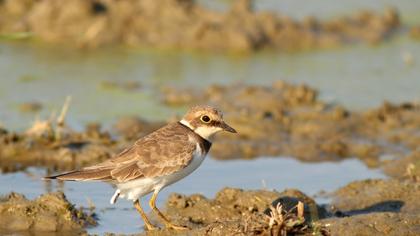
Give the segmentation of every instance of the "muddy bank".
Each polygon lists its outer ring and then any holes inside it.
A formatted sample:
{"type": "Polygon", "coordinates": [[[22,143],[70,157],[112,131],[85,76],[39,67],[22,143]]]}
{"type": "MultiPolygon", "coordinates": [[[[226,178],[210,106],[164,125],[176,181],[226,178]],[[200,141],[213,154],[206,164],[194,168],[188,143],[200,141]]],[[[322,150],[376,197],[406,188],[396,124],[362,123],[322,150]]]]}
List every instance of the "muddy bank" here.
{"type": "Polygon", "coordinates": [[[321,222],[322,224],[327,225],[332,235],[340,235],[347,236],[358,235],[362,236],[379,235],[398,235],[415,236],[420,234],[419,226],[420,222],[420,215],[413,215],[397,213],[371,213],[364,215],[358,215],[350,217],[334,219],[329,219],[321,222]]]}
{"type": "Polygon", "coordinates": [[[412,153],[402,158],[391,160],[383,165],[383,169],[386,174],[392,177],[400,179],[410,179],[414,181],[420,182],[420,150],[417,150],[412,153]]]}
{"type": "MultiPolygon", "coordinates": [[[[174,193],[169,196],[163,209],[166,215],[175,223],[190,227],[185,231],[176,231],[163,228],[154,231],[138,233],[141,235],[286,235],[320,235],[420,235],[420,204],[418,200],[420,196],[420,183],[410,180],[388,179],[390,180],[366,180],[353,182],[331,193],[332,201],[327,205],[320,205],[311,197],[296,189],[286,189],[280,192],[273,190],[245,190],[227,187],[221,190],[212,199],[199,194],[185,195],[174,193]]],[[[52,193],[43,195],[32,201],[28,200],[23,196],[16,193],[12,193],[0,199],[0,233],[7,232],[19,232],[25,235],[35,235],[40,232],[50,235],[62,235],[70,231],[75,234],[84,233],[85,227],[96,225],[95,216],[92,212],[88,213],[75,209],[66,199],[63,193],[52,193]]],[[[160,225],[158,219],[150,212],[152,223],[160,225]]],[[[115,232],[106,235],[122,235],[115,232]]]]}
{"type": "Polygon", "coordinates": [[[45,166],[54,169],[69,169],[82,166],[93,161],[105,160],[111,156],[113,151],[110,147],[114,145],[108,134],[89,130],[85,132],[76,132],[66,129],[63,131],[57,127],[53,127],[43,121],[39,121],[32,126],[28,131],[21,133],[10,132],[3,129],[0,133],[0,161],[2,172],[14,171],[26,168],[28,166],[45,166]]]}
{"type": "Polygon", "coordinates": [[[220,12],[207,9],[190,0],[183,1],[175,0],[154,1],[146,0],[71,0],[61,4],[54,0],[6,0],[0,2],[0,34],[7,38],[33,37],[48,42],[61,42],[83,47],[96,47],[115,44],[122,44],[146,47],[213,50],[226,51],[252,51],[265,48],[272,48],[284,51],[302,50],[316,48],[329,48],[356,42],[378,43],[392,36],[400,26],[400,19],[396,9],[388,8],[381,14],[365,10],[360,11],[348,16],[344,16],[325,21],[321,21],[309,16],[301,21],[295,20],[285,15],[272,12],[254,10],[250,0],[238,0],[233,2],[231,8],[224,12],[220,12]]]}
{"type": "Polygon", "coordinates": [[[420,40],[420,24],[419,26],[415,26],[410,29],[409,34],[411,37],[412,38],[418,40],[420,40]]]}
{"type": "Polygon", "coordinates": [[[177,234],[181,235],[185,234],[192,235],[252,235],[281,235],[281,233],[296,234],[305,234],[309,235],[314,232],[318,232],[321,235],[326,232],[324,227],[314,228],[310,223],[324,217],[326,213],[324,209],[317,205],[314,200],[298,190],[290,189],[280,192],[264,190],[244,190],[232,188],[226,188],[218,192],[214,199],[210,199],[198,194],[187,196],[176,194],[172,194],[167,201],[167,213],[173,221],[179,224],[188,226],[192,229],[184,233],[165,229],[147,233],[147,235],[170,235],[177,234]]]}
{"type": "Polygon", "coordinates": [[[164,103],[171,106],[187,106],[199,103],[209,103],[221,109],[225,114],[226,120],[239,131],[237,136],[220,135],[212,150],[212,155],[217,159],[250,158],[258,156],[291,156],[306,161],[339,160],[343,158],[354,157],[359,158],[369,166],[378,166],[388,158],[397,158],[410,153],[420,145],[420,137],[418,133],[420,125],[420,105],[413,103],[395,105],[386,102],[378,108],[360,112],[353,112],[339,105],[327,103],[318,99],[316,90],[305,85],[294,85],[279,81],[267,86],[237,84],[225,85],[214,85],[200,91],[196,90],[173,88],[163,88],[164,98],[164,103]]]}
{"type": "MultiPolygon", "coordinates": [[[[382,166],[390,176],[417,178],[420,167],[417,148],[420,144],[419,128],[420,124],[420,105],[415,103],[407,103],[396,105],[385,102],[382,106],[367,111],[353,112],[339,105],[327,103],[318,99],[316,90],[305,85],[294,85],[279,81],[268,86],[246,85],[242,84],[214,85],[202,90],[167,88],[162,91],[163,101],[167,106],[191,106],[197,104],[211,104],[223,111],[226,119],[239,133],[234,136],[221,133],[212,147],[211,154],[213,158],[222,159],[254,158],[261,156],[290,156],[303,161],[315,162],[324,161],[337,161],[347,158],[358,158],[370,167],[382,166]]],[[[83,131],[74,131],[64,123],[64,119],[37,121],[27,131],[18,133],[9,131],[3,128],[0,131],[0,166],[4,172],[23,169],[27,166],[44,166],[57,170],[67,170],[78,168],[110,158],[139,138],[163,126],[165,122],[150,122],[137,117],[126,117],[121,119],[108,131],[104,131],[99,124],[88,124],[83,131]],[[110,132],[117,134],[111,137],[110,132]]]]}
{"type": "Polygon", "coordinates": [[[22,170],[30,166],[39,166],[46,167],[50,170],[60,171],[76,169],[108,159],[115,155],[129,145],[129,142],[151,132],[161,126],[162,122],[148,122],[138,118],[128,117],[122,117],[114,126],[112,131],[118,135],[118,139],[112,138],[109,132],[102,130],[100,124],[95,123],[87,124],[84,130],[80,131],[73,130],[62,121],[48,120],[38,120],[27,130],[23,132],[13,132],[9,131],[4,128],[0,128],[0,170],[5,173],[22,170]]]}
{"type": "Polygon", "coordinates": [[[20,232],[24,235],[36,235],[36,233],[44,233],[48,235],[54,235],[54,233],[59,233],[62,235],[79,235],[85,232],[84,227],[97,225],[93,213],[86,213],[81,210],[76,209],[66,198],[63,193],[56,192],[42,195],[36,199],[32,200],[28,200],[22,195],[15,193],[11,193],[8,195],[0,198],[0,233],[15,233],[20,232]]]}
{"type": "Polygon", "coordinates": [[[339,189],[333,193],[332,205],[334,210],[342,212],[339,214],[350,215],[355,215],[372,212],[396,212],[420,215],[420,203],[418,200],[420,196],[420,182],[408,181],[402,181],[394,179],[389,180],[366,180],[353,182],[344,187],[339,189]]]}
{"type": "Polygon", "coordinates": [[[331,205],[320,206],[311,198],[298,190],[290,189],[280,192],[264,190],[245,190],[230,188],[226,188],[217,193],[214,199],[210,199],[198,194],[187,196],[173,193],[166,202],[166,212],[172,220],[179,224],[189,226],[192,230],[184,232],[180,232],[164,229],[146,233],[146,235],[233,235],[267,235],[276,234],[280,228],[285,229],[288,235],[361,235],[418,235],[420,231],[419,225],[420,219],[419,204],[417,200],[420,196],[420,184],[412,181],[386,180],[365,180],[351,183],[332,193],[333,201],[331,205]],[[292,227],[282,228],[269,212],[276,212],[275,206],[282,206],[284,219],[292,219],[288,222],[283,222],[283,226],[288,225],[292,227]],[[297,206],[299,201],[303,203],[302,214],[297,206]],[[297,217],[300,213],[302,218],[297,217]]]}
{"type": "Polygon", "coordinates": [[[333,218],[322,220],[318,223],[328,226],[331,231],[331,235],[420,235],[420,204],[418,200],[420,197],[420,186],[419,182],[410,181],[388,180],[366,180],[351,183],[335,192],[330,209],[338,218],[333,218]]]}

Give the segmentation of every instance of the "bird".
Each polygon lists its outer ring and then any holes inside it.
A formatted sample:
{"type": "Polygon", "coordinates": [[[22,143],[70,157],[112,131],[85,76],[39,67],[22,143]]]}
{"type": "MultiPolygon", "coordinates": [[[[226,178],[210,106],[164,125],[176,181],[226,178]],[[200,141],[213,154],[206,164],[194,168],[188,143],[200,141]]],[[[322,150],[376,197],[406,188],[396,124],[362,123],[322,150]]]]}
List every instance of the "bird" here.
{"type": "Polygon", "coordinates": [[[193,106],[179,121],[170,123],[136,141],[130,146],[104,162],[65,173],[43,177],[48,180],[55,179],[65,181],[102,181],[110,183],[117,188],[110,200],[110,204],[115,204],[120,197],[131,201],[143,220],[146,230],[153,230],[158,228],[150,222],[140,203],[140,199],[146,195],[153,193],[149,201],[149,205],[153,212],[157,214],[167,228],[178,230],[189,229],[184,226],[173,224],[156,206],[156,200],[159,193],[162,189],[184,178],[198,168],[204,160],[212,145],[213,136],[221,131],[236,133],[238,132],[225,122],[221,111],[213,107],[205,105],[193,106]]]}

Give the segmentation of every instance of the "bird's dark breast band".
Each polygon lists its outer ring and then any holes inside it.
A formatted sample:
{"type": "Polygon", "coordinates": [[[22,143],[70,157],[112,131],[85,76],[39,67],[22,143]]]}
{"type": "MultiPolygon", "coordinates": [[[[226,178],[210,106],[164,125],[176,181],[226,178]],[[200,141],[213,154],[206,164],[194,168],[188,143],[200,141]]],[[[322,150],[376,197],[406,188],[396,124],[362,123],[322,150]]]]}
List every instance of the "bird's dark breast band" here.
{"type": "Polygon", "coordinates": [[[196,139],[200,146],[200,147],[204,154],[207,154],[209,151],[212,145],[212,143],[208,140],[202,137],[193,131],[192,129],[185,125],[180,122],[177,123],[189,131],[190,134],[196,139]]]}

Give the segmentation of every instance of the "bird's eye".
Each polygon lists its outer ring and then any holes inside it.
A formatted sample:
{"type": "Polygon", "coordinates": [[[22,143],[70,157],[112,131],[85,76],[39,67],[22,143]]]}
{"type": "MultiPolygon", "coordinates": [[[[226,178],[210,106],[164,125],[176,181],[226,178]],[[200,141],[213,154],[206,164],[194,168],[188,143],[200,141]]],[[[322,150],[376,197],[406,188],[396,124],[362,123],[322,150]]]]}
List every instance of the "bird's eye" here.
{"type": "Polygon", "coordinates": [[[211,120],[209,116],[206,115],[202,115],[204,116],[200,116],[202,117],[200,118],[202,122],[207,123],[209,123],[211,120]]]}

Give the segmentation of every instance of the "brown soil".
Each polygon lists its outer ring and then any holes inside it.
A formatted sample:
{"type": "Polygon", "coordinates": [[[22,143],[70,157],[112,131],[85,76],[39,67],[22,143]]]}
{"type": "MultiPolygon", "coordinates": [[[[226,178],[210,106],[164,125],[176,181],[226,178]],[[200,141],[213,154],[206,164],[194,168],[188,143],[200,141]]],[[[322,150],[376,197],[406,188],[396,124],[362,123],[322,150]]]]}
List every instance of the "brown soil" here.
{"type": "Polygon", "coordinates": [[[275,209],[269,206],[275,206],[279,203],[287,210],[297,215],[296,204],[300,201],[304,203],[304,223],[293,225],[299,221],[288,222],[294,227],[287,228],[288,235],[419,235],[420,231],[419,225],[420,219],[419,204],[417,200],[420,196],[420,184],[410,181],[388,180],[368,180],[353,182],[333,193],[333,204],[327,208],[317,205],[314,200],[297,190],[290,189],[282,192],[260,190],[256,191],[246,191],[238,189],[226,188],[219,192],[213,200],[198,194],[187,196],[176,194],[170,196],[166,205],[168,215],[176,223],[189,226],[192,230],[182,232],[165,229],[144,233],[150,235],[279,235],[275,224],[270,228],[270,221],[269,212],[275,209]]]}
{"type": "MultiPolygon", "coordinates": [[[[189,226],[191,230],[183,231],[177,231],[164,228],[149,232],[145,232],[139,235],[286,235],[343,235],[419,235],[420,209],[418,200],[420,196],[420,183],[409,180],[375,180],[355,181],[332,193],[333,199],[331,206],[320,206],[310,197],[296,189],[288,189],[282,192],[263,190],[244,190],[232,188],[226,188],[217,193],[214,199],[209,199],[199,194],[187,196],[173,193],[168,199],[166,205],[166,215],[176,224],[189,226]]],[[[62,193],[53,193],[44,195],[32,201],[28,200],[21,195],[13,193],[0,200],[0,232],[22,232],[22,234],[35,235],[40,232],[52,232],[71,235],[83,233],[83,227],[96,224],[92,214],[87,214],[75,209],[65,198],[62,193]]],[[[107,235],[116,235],[111,233],[107,235]]]]}
{"type": "MultiPolygon", "coordinates": [[[[382,166],[389,175],[415,179],[419,177],[418,151],[415,151],[420,144],[419,128],[420,124],[420,105],[412,103],[396,105],[384,103],[381,107],[362,112],[352,112],[338,105],[326,103],[317,98],[317,91],[305,85],[292,85],[279,81],[269,86],[235,84],[222,86],[215,85],[203,90],[196,90],[168,88],[163,91],[164,101],[167,105],[177,105],[212,104],[225,112],[225,120],[238,131],[238,136],[219,134],[211,150],[212,157],[219,159],[255,158],[261,156],[291,156],[300,160],[313,162],[324,161],[338,161],[344,158],[358,158],[371,167],[382,166]]],[[[120,151],[136,139],[141,137],[164,125],[164,122],[150,122],[134,117],[121,118],[112,128],[117,134],[116,139],[111,137],[108,132],[102,131],[99,124],[89,124],[83,132],[77,132],[66,126],[64,122],[36,121],[31,128],[21,133],[10,132],[3,128],[0,131],[0,165],[3,172],[20,170],[28,166],[45,166],[51,169],[68,170],[81,167],[107,159],[120,151]]]]}
{"type": "Polygon", "coordinates": [[[411,28],[409,32],[409,34],[411,37],[412,38],[418,40],[420,40],[420,26],[415,26],[411,28]]]}
{"type": "Polygon", "coordinates": [[[293,85],[278,81],[271,85],[265,86],[235,84],[222,86],[215,85],[201,91],[185,89],[164,88],[165,103],[169,105],[191,105],[197,103],[210,103],[222,110],[228,123],[238,131],[238,135],[232,136],[222,134],[217,139],[212,149],[212,156],[219,159],[248,158],[259,156],[291,156],[306,161],[340,160],[347,157],[357,157],[371,167],[380,165],[384,161],[382,157],[391,156],[396,159],[410,153],[420,145],[419,129],[420,125],[420,104],[408,103],[397,105],[385,103],[380,107],[363,112],[352,112],[338,105],[325,103],[317,98],[317,91],[305,85],[293,85]],[[183,94],[180,98],[176,94],[183,94]]]}
{"type": "Polygon", "coordinates": [[[118,120],[113,126],[113,130],[120,136],[124,138],[126,141],[135,140],[143,136],[156,130],[165,125],[165,122],[150,122],[134,116],[126,116],[128,117],[123,117],[118,120]]]}
{"type": "Polygon", "coordinates": [[[327,225],[332,235],[420,235],[420,204],[418,200],[420,197],[420,183],[411,181],[387,180],[366,180],[351,183],[335,192],[331,208],[337,216],[345,218],[332,218],[320,221],[321,224],[327,225]]]}
{"type": "Polygon", "coordinates": [[[88,130],[82,133],[72,132],[64,132],[60,137],[56,134],[56,130],[51,128],[45,123],[41,122],[32,127],[28,132],[22,133],[14,133],[3,130],[0,135],[0,162],[2,171],[5,172],[20,170],[28,166],[45,166],[54,169],[70,169],[79,167],[97,161],[104,160],[110,157],[114,150],[109,146],[115,146],[113,142],[106,133],[98,133],[88,130]]]}
{"type": "Polygon", "coordinates": [[[420,230],[418,226],[420,225],[420,216],[401,213],[390,213],[372,213],[343,218],[335,218],[322,221],[322,224],[327,224],[330,231],[331,235],[350,236],[356,235],[360,236],[383,235],[398,236],[402,235],[409,236],[415,236],[420,234],[420,230]]]}
{"type": "Polygon", "coordinates": [[[355,215],[370,212],[399,212],[420,215],[420,194],[420,182],[406,181],[392,180],[366,180],[353,182],[335,192],[332,204],[334,210],[339,211],[346,215],[355,215]]]}
{"type": "Polygon", "coordinates": [[[91,225],[96,225],[96,221],[92,214],[86,214],[81,210],[75,209],[71,203],[66,198],[63,193],[51,193],[43,195],[34,200],[28,200],[22,195],[16,193],[12,193],[0,199],[0,234],[11,232],[15,233],[22,232],[22,235],[29,234],[35,235],[28,232],[43,232],[47,234],[54,232],[61,232],[60,235],[79,235],[84,232],[85,232],[84,227],[91,225]]]}
{"type": "Polygon", "coordinates": [[[166,0],[160,1],[144,0],[68,0],[63,4],[53,0],[2,0],[0,4],[0,32],[4,37],[15,38],[32,35],[36,38],[48,42],[62,42],[84,47],[95,47],[114,44],[122,44],[163,48],[198,49],[228,51],[251,51],[264,48],[273,48],[285,51],[335,47],[340,45],[358,42],[378,43],[393,35],[401,23],[396,9],[388,8],[381,15],[370,11],[359,11],[352,15],[333,19],[325,21],[321,21],[313,17],[308,17],[301,21],[296,21],[285,15],[264,11],[254,11],[251,0],[240,0],[234,1],[230,9],[225,12],[212,11],[197,4],[192,0],[166,0]]]}
{"type": "Polygon", "coordinates": [[[385,173],[392,177],[402,179],[410,179],[414,181],[420,182],[420,150],[417,150],[405,157],[392,160],[387,163],[384,164],[383,167],[385,173]]]}
{"type": "Polygon", "coordinates": [[[19,105],[19,110],[22,112],[37,112],[41,110],[43,106],[42,105],[41,103],[37,102],[26,102],[28,103],[23,103],[19,105]]]}
{"type": "Polygon", "coordinates": [[[281,192],[261,190],[255,191],[245,191],[240,189],[226,188],[217,193],[215,199],[210,199],[198,194],[187,196],[176,194],[172,194],[167,201],[167,213],[173,221],[179,224],[186,225],[193,229],[186,232],[178,232],[171,230],[165,229],[147,233],[147,235],[171,235],[175,234],[202,235],[270,235],[271,232],[275,235],[281,231],[281,227],[290,234],[308,234],[312,233],[314,229],[310,226],[311,222],[326,216],[325,210],[318,206],[313,199],[309,197],[297,190],[291,189],[281,192]],[[285,222],[282,225],[277,221],[270,226],[270,212],[274,212],[278,203],[283,206],[283,214],[285,222]],[[304,220],[299,220],[296,216],[298,215],[296,206],[300,200],[304,205],[304,220]]]}
{"type": "Polygon", "coordinates": [[[5,129],[0,127],[0,170],[5,173],[22,170],[29,166],[40,166],[49,168],[51,170],[72,170],[108,159],[129,145],[129,141],[145,135],[162,126],[162,122],[148,122],[137,118],[129,117],[119,119],[114,126],[115,132],[119,135],[120,139],[116,140],[111,138],[110,134],[101,130],[101,126],[96,123],[88,124],[83,132],[76,132],[68,127],[63,123],[59,125],[49,120],[41,121],[36,121],[27,131],[20,133],[10,132],[5,129]]]}

